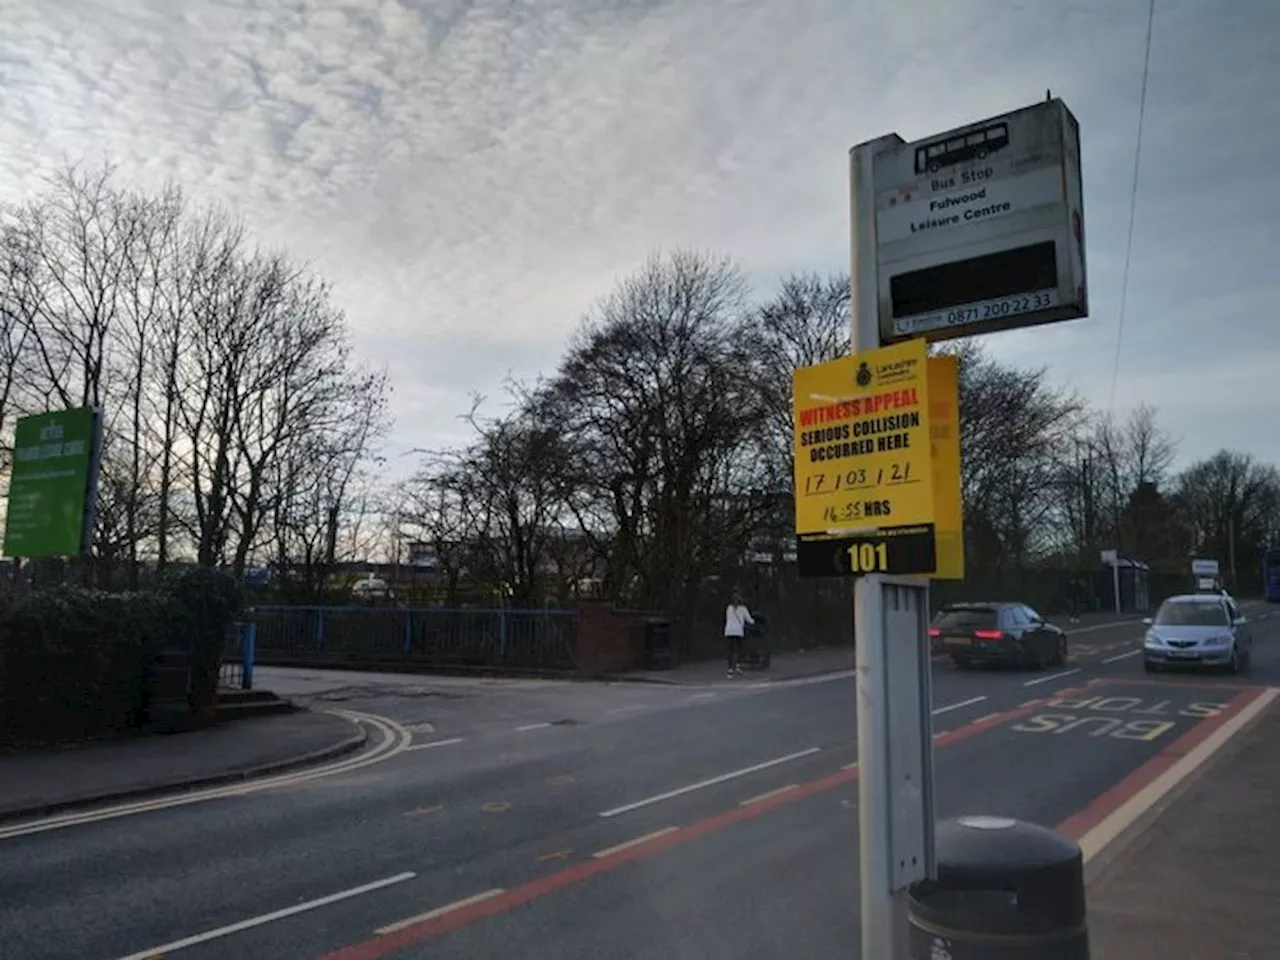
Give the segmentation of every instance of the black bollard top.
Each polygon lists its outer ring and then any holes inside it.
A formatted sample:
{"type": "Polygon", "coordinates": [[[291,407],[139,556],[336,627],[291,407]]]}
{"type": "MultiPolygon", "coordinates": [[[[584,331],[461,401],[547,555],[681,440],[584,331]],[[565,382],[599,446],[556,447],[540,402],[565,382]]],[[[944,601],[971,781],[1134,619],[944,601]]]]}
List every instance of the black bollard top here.
{"type": "Polygon", "coordinates": [[[916,884],[911,891],[911,909],[916,915],[948,928],[995,934],[1029,934],[1068,929],[1082,924],[1085,916],[1083,862],[1079,844],[1044,827],[1007,818],[975,816],[939,821],[935,830],[937,879],[916,884]]]}

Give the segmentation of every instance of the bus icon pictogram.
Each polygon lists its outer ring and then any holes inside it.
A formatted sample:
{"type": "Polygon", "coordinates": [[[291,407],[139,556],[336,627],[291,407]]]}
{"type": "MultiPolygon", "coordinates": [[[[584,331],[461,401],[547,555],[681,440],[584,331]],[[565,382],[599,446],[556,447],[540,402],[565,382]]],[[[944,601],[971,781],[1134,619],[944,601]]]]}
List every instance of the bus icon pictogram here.
{"type": "Polygon", "coordinates": [[[1008,125],[1004,122],[997,122],[951,137],[918,147],[915,153],[915,168],[917,175],[937,172],[944,167],[953,166],[973,160],[981,160],[1009,145],[1008,125]]]}

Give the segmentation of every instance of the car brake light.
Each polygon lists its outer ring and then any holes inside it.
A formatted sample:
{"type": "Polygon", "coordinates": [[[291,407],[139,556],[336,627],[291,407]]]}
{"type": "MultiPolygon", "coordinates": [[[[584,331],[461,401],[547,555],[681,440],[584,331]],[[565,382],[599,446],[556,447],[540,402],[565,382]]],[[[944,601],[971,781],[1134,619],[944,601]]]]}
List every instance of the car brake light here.
{"type": "Polygon", "coordinates": [[[974,636],[979,639],[996,640],[1002,639],[1004,635],[1002,630],[976,630],[974,636]]]}
{"type": "Polygon", "coordinates": [[[928,630],[928,636],[932,638],[940,637],[941,633],[940,629],[935,627],[930,627],[928,630]]]}

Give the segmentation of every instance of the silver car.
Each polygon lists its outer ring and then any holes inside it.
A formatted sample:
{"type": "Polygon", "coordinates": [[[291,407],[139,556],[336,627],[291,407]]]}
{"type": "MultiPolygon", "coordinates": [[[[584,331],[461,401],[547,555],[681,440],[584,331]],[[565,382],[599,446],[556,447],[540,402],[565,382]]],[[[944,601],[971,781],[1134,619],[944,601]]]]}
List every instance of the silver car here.
{"type": "Polygon", "coordinates": [[[1252,639],[1250,626],[1232,598],[1224,594],[1213,593],[1176,596],[1165,600],[1155,617],[1143,620],[1148,627],[1143,648],[1145,669],[1149,672],[1171,666],[1211,666],[1224,667],[1233,674],[1248,668],[1251,659],[1252,639]]]}

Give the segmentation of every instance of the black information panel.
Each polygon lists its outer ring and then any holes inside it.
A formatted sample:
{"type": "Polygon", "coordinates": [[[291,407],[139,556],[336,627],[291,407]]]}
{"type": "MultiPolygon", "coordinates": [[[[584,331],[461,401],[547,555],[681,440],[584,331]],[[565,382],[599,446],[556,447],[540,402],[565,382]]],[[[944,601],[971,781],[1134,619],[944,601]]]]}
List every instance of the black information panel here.
{"type": "Polygon", "coordinates": [[[905,273],[889,278],[893,318],[906,317],[947,309],[959,305],[1014,295],[1058,288],[1058,275],[1055,244],[1051,241],[1041,243],[905,273]]]}
{"type": "Polygon", "coordinates": [[[935,527],[930,524],[907,527],[888,528],[872,533],[843,537],[797,538],[797,559],[799,574],[803,577],[846,577],[867,574],[917,575],[933,573],[937,567],[935,527]]]}

